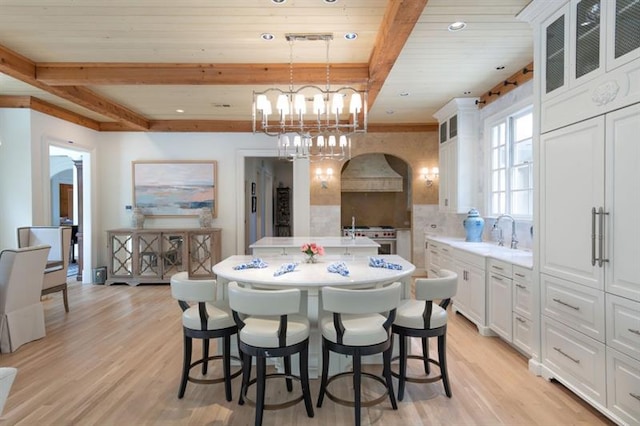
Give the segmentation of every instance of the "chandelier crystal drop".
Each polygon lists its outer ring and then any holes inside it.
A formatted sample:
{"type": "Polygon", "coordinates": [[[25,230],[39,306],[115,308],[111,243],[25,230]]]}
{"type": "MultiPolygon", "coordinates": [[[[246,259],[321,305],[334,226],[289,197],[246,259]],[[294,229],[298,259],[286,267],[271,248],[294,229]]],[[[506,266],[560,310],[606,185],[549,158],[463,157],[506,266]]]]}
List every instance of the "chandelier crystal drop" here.
{"type": "Polygon", "coordinates": [[[332,90],[330,84],[329,43],[333,38],[332,34],[286,34],[290,46],[290,84],[288,90],[274,87],[261,92],[253,91],[253,132],[266,134],[278,138],[278,157],[292,160],[306,157],[312,161],[327,159],[340,160],[351,158],[351,134],[367,132],[367,90],[346,86],[332,90]],[[293,80],[293,45],[295,41],[326,41],[326,88],[314,85],[307,85],[294,89],[293,80]]]}

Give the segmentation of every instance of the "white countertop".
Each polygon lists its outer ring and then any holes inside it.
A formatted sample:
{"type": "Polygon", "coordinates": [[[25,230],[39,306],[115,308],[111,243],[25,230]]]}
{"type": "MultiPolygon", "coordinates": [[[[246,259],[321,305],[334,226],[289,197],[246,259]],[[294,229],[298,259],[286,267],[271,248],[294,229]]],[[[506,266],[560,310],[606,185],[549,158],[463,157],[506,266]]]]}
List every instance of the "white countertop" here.
{"type": "Polygon", "coordinates": [[[265,237],[248,246],[251,248],[265,248],[300,247],[304,244],[309,243],[316,243],[326,248],[331,247],[361,247],[380,248],[379,244],[367,237],[357,237],[353,239],[349,237],[265,237]]]}
{"type": "Polygon", "coordinates": [[[269,265],[265,268],[236,270],[232,268],[237,265],[250,262],[254,256],[240,255],[235,255],[227,258],[213,267],[213,272],[219,277],[230,281],[281,288],[293,287],[303,289],[319,288],[325,286],[346,286],[350,287],[369,286],[375,284],[385,284],[395,282],[411,276],[415,270],[415,266],[398,255],[388,255],[374,256],[384,259],[388,262],[402,265],[402,270],[369,267],[369,256],[359,255],[334,255],[320,256],[317,263],[300,263],[296,266],[294,271],[278,276],[274,276],[274,272],[284,263],[297,262],[303,262],[304,256],[300,255],[292,256],[260,256],[262,260],[269,265]],[[343,276],[337,273],[331,273],[327,271],[327,265],[338,261],[344,261],[349,271],[349,276],[343,276]]]}
{"type": "Polygon", "coordinates": [[[533,253],[527,250],[511,249],[509,247],[499,246],[494,242],[467,242],[462,238],[458,238],[430,235],[426,234],[426,238],[449,245],[454,248],[466,251],[483,256],[505,261],[516,265],[531,269],[533,268],[533,253]]]}

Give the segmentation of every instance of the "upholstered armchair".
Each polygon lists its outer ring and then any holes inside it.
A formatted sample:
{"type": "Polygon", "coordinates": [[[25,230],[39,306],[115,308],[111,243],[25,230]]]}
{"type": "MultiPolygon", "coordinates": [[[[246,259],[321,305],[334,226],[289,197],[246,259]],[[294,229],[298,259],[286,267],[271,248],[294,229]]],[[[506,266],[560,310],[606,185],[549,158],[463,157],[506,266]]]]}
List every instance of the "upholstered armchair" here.
{"type": "Polygon", "coordinates": [[[45,337],[44,309],[40,299],[42,288],[43,275],[49,251],[49,246],[42,245],[32,247],[3,250],[0,254],[0,353],[13,352],[25,343],[45,337]]]}
{"type": "Polygon", "coordinates": [[[72,229],[70,226],[32,226],[18,228],[18,245],[20,248],[43,244],[51,246],[46,269],[45,270],[41,295],[45,295],[56,292],[62,291],[65,311],[69,312],[67,289],[67,272],[69,264],[69,257],[72,229]]]}

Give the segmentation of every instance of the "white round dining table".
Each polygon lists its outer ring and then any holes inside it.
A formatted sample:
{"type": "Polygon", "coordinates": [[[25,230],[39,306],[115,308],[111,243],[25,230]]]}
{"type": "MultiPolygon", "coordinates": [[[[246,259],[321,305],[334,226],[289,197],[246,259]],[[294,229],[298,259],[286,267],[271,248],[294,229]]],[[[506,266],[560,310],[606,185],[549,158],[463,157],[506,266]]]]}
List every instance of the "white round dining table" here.
{"type": "MultiPolygon", "coordinates": [[[[304,255],[263,256],[259,259],[268,265],[263,268],[234,269],[234,267],[252,262],[256,257],[248,255],[233,255],[214,265],[213,270],[219,283],[223,285],[222,297],[226,297],[226,283],[233,281],[254,287],[273,288],[297,288],[303,291],[303,297],[301,301],[300,313],[308,316],[311,326],[309,353],[309,376],[316,379],[321,368],[321,337],[317,326],[318,320],[324,313],[322,309],[321,288],[327,286],[358,288],[380,286],[398,281],[403,283],[403,298],[410,298],[411,277],[415,271],[414,265],[398,255],[380,255],[372,256],[391,264],[400,265],[401,269],[380,268],[369,266],[370,256],[360,255],[336,255],[320,256],[315,263],[304,263],[304,255]],[[348,277],[327,270],[328,266],[336,262],[344,262],[349,272],[348,277]],[[273,274],[284,264],[297,263],[293,271],[277,276],[273,274]]],[[[349,370],[350,359],[331,354],[331,374],[349,370]]],[[[372,356],[364,358],[363,363],[381,363],[381,357],[372,356]]]]}

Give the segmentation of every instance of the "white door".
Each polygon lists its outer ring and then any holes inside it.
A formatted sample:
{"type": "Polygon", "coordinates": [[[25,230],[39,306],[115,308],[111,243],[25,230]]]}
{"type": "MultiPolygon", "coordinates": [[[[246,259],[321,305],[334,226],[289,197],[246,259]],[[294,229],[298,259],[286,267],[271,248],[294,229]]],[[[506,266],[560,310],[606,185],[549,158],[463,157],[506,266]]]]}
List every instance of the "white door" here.
{"type": "Polygon", "coordinates": [[[603,290],[603,269],[593,262],[597,254],[596,228],[599,217],[592,214],[592,208],[597,209],[604,206],[604,117],[598,117],[541,135],[540,187],[540,233],[540,272],[603,290]]]}
{"type": "Polygon", "coordinates": [[[607,273],[607,291],[625,297],[640,301],[640,228],[638,219],[640,212],[640,133],[640,103],[609,114],[606,119],[607,153],[606,176],[607,187],[606,208],[609,214],[607,218],[604,238],[607,243],[605,255],[609,260],[604,266],[607,273]]]}

